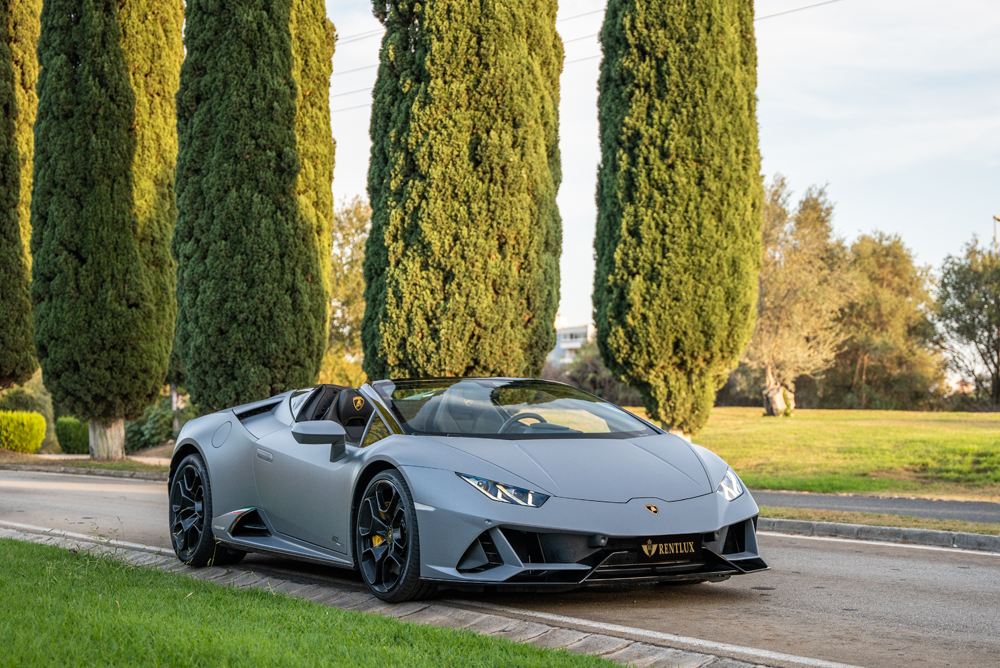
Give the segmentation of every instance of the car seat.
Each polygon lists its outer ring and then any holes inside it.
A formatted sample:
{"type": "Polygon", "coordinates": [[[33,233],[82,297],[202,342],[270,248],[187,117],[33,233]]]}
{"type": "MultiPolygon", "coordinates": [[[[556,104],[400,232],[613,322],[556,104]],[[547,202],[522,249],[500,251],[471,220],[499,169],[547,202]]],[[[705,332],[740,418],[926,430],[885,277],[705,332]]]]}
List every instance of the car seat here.
{"type": "Polygon", "coordinates": [[[356,390],[348,389],[339,393],[335,404],[337,421],[343,426],[346,432],[348,441],[356,444],[361,442],[365,429],[374,410],[369,399],[356,390]]]}

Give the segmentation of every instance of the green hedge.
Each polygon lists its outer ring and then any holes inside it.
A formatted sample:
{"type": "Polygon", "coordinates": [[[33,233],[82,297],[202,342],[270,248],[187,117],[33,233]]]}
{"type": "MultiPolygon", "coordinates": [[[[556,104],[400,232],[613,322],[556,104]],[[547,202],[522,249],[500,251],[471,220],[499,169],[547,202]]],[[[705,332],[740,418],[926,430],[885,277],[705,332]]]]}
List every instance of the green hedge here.
{"type": "Polygon", "coordinates": [[[89,454],[89,430],[88,425],[72,417],[59,417],[56,422],[55,430],[59,444],[63,452],[67,454],[89,454]]]}
{"type": "Polygon", "coordinates": [[[33,454],[38,451],[45,436],[46,424],[44,417],[38,413],[21,411],[0,411],[0,448],[7,450],[28,454],[33,454]]]}

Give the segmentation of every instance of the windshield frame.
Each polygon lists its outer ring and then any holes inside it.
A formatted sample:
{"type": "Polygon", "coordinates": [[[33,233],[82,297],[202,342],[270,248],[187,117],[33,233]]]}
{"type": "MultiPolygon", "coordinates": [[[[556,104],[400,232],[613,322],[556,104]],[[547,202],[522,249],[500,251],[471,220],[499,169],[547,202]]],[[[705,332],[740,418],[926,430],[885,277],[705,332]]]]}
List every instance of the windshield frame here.
{"type": "MultiPolygon", "coordinates": [[[[591,440],[595,439],[622,440],[665,434],[663,430],[650,422],[624,409],[593,394],[567,384],[556,381],[526,378],[487,377],[452,378],[396,379],[373,381],[368,384],[396,421],[404,434],[437,438],[470,438],[504,440],[591,440]],[[593,402],[609,407],[614,411],[619,412],[646,427],[643,431],[583,433],[577,432],[511,433],[469,433],[425,432],[413,428],[397,407],[391,395],[392,391],[401,386],[438,383],[447,383],[449,387],[463,381],[484,381],[514,383],[536,383],[553,386],[560,386],[590,398],[593,402]]],[[[502,406],[493,407],[509,416],[502,406]]]]}

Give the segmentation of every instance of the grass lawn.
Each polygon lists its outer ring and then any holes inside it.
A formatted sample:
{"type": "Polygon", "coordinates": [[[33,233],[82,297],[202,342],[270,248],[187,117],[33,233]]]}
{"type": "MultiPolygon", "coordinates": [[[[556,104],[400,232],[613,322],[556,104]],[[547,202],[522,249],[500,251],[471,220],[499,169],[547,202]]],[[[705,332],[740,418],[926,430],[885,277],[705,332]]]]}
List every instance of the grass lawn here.
{"type": "Polygon", "coordinates": [[[170,469],[165,466],[150,465],[129,460],[114,462],[100,462],[89,460],[78,460],[48,459],[0,449],[0,464],[9,464],[56,467],[70,467],[96,469],[133,471],[144,472],[166,472],[170,469]]]}
{"type": "Polygon", "coordinates": [[[119,665],[166,666],[418,666],[610,666],[607,660],[545,649],[467,632],[410,624],[372,614],[349,612],[260,590],[232,589],[84,553],[74,554],[54,547],[0,539],[0,635],[3,639],[3,666],[119,665]]]}
{"type": "Polygon", "coordinates": [[[817,510],[760,506],[760,516],[766,518],[854,524],[863,525],[922,529],[995,535],[1000,535],[1000,524],[975,523],[953,520],[940,520],[887,514],[817,510]]]}
{"type": "Polygon", "coordinates": [[[959,413],[843,410],[797,410],[792,418],[765,418],[760,408],[714,408],[708,427],[694,438],[694,442],[709,448],[728,461],[750,488],[825,492],[886,493],[896,495],[1000,501],[1000,413],[959,413]]]}

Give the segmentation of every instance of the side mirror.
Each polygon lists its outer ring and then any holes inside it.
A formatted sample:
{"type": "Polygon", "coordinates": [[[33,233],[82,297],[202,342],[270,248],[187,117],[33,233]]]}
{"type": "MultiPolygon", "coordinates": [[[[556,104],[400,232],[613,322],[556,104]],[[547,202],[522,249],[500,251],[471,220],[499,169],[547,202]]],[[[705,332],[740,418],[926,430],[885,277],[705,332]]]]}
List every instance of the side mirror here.
{"type": "Polygon", "coordinates": [[[346,432],[343,426],[336,422],[328,420],[313,421],[298,422],[292,427],[291,432],[296,441],[301,444],[331,445],[330,462],[336,461],[346,453],[346,432]]]}

